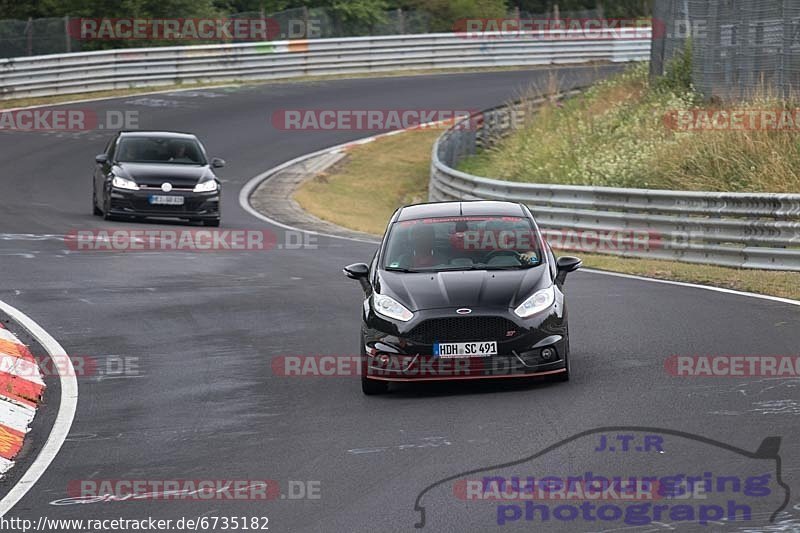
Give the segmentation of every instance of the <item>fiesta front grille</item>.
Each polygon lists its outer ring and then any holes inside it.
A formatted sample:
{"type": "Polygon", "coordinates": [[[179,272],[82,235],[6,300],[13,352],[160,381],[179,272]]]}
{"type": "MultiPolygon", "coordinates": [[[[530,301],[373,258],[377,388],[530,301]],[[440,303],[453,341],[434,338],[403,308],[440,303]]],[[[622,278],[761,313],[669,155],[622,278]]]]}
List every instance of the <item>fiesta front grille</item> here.
{"type": "Polygon", "coordinates": [[[429,344],[436,342],[487,341],[499,341],[510,338],[516,335],[519,327],[511,321],[502,317],[453,317],[426,320],[413,329],[409,335],[414,341],[429,344]]]}

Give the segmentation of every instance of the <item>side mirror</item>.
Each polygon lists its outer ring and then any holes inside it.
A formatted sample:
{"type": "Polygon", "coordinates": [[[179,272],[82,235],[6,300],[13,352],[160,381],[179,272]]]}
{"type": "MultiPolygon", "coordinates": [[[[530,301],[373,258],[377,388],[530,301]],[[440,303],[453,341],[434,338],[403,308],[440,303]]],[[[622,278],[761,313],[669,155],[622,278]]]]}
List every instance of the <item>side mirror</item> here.
{"type": "Polygon", "coordinates": [[[369,274],[369,266],[364,263],[357,263],[344,267],[343,271],[346,276],[351,279],[360,280],[366,279],[369,274]]]}
{"type": "Polygon", "coordinates": [[[108,162],[108,158],[107,154],[98,154],[100,155],[96,155],[95,160],[97,164],[105,164],[108,162]]]}
{"type": "Polygon", "coordinates": [[[219,158],[214,157],[216,158],[212,158],[211,164],[212,168],[221,168],[225,166],[227,162],[223,159],[219,158]]]}
{"type": "Polygon", "coordinates": [[[578,270],[582,265],[582,260],[576,257],[568,256],[564,256],[557,259],[557,273],[556,280],[558,284],[564,284],[567,274],[578,270]]]}

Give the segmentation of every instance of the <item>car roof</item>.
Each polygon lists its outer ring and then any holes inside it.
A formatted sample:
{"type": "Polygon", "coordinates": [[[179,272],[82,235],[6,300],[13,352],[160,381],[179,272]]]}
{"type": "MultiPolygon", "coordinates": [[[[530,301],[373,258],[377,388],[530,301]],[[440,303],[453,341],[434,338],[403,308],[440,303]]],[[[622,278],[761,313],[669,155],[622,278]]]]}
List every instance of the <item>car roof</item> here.
{"type": "Polygon", "coordinates": [[[119,136],[130,137],[158,137],[163,138],[186,139],[196,139],[196,136],[192,134],[179,132],[161,131],[121,131],[119,136]]]}
{"type": "Polygon", "coordinates": [[[470,216],[511,216],[518,217],[526,215],[520,204],[510,202],[494,201],[467,201],[465,202],[446,202],[419,204],[403,207],[397,216],[397,221],[403,221],[427,218],[470,216]]]}

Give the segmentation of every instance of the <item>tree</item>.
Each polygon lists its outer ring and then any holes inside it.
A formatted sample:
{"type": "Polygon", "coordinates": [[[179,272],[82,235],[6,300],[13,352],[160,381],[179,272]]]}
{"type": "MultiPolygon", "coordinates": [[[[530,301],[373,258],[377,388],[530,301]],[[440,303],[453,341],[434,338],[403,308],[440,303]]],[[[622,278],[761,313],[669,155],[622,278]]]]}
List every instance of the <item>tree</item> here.
{"type": "Polygon", "coordinates": [[[431,31],[438,32],[452,31],[455,23],[461,19],[489,19],[506,17],[508,12],[505,0],[410,0],[405,7],[425,12],[431,16],[431,31]]]}
{"type": "Polygon", "coordinates": [[[372,27],[377,24],[385,22],[385,13],[389,6],[385,0],[334,0],[330,8],[333,15],[338,20],[346,34],[356,35],[359,34],[369,34],[372,27]]]}

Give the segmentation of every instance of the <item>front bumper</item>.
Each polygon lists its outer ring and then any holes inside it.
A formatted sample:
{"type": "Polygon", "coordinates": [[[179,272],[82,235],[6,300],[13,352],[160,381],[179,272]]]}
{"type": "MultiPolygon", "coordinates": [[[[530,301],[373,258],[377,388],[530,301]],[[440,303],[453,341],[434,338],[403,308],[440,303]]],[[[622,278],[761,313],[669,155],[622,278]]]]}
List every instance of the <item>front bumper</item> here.
{"type": "Polygon", "coordinates": [[[559,298],[549,310],[527,319],[520,319],[509,309],[484,311],[466,319],[455,318],[455,309],[435,310],[420,312],[406,325],[382,318],[365,306],[365,319],[362,334],[362,375],[367,379],[393,382],[493,379],[543,376],[561,374],[567,372],[568,338],[566,315],[563,311],[563,298],[559,298]],[[434,356],[434,342],[497,342],[498,354],[485,357],[445,358],[434,356]],[[427,327],[427,321],[445,319],[457,338],[448,338],[447,328],[437,330],[427,327]],[[460,327],[457,321],[474,319],[475,329],[460,327]],[[499,320],[503,327],[491,326],[499,320]],[[420,331],[424,331],[428,338],[421,338],[420,331]]]}
{"type": "Polygon", "coordinates": [[[136,191],[112,188],[110,192],[110,214],[116,216],[129,216],[175,218],[185,218],[195,220],[214,220],[220,218],[220,190],[208,193],[197,193],[190,191],[175,191],[168,193],[150,190],[136,191]],[[151,204],[150,199],[152,195],[178,197],[184,197],[184,205],[169,205],[151,204]]]}

